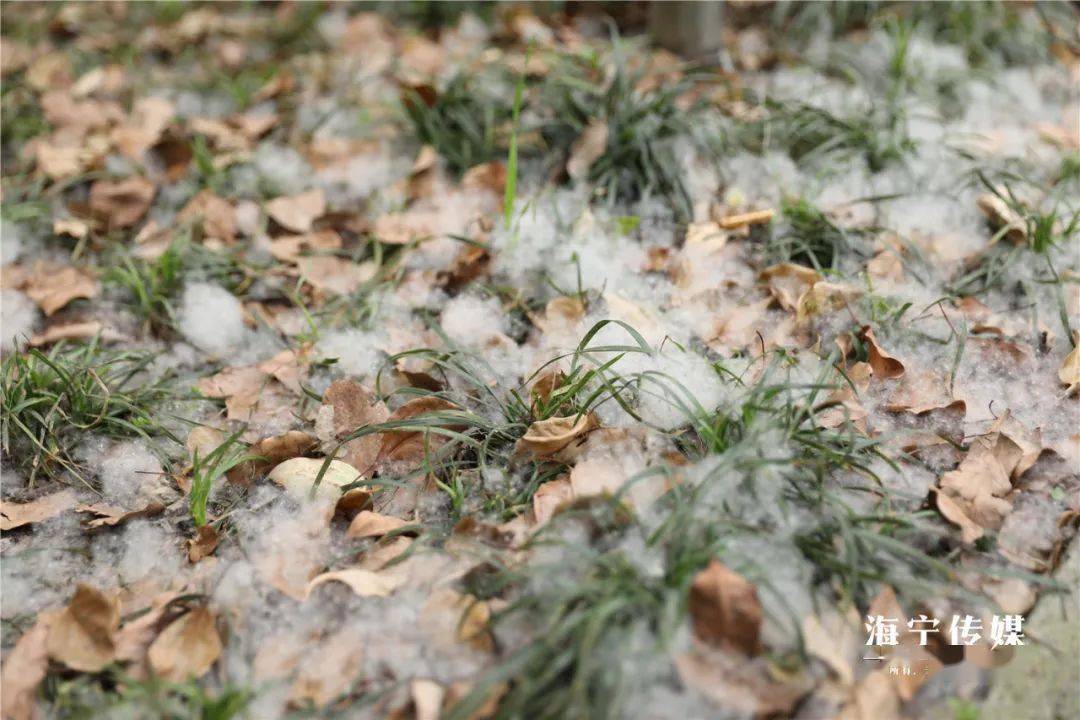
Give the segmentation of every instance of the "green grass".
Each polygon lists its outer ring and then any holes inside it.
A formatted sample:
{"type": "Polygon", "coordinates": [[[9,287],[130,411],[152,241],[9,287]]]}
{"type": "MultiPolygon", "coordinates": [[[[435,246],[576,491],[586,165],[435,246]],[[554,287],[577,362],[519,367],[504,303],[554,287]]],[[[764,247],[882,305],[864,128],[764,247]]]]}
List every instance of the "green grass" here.
{"type": "Polygon", "coordinates": [[[50,701],[54,716],[71,720],[92,720],[103,717],[118,718],[153,718],[157,720],[238,720],[247,716],[244,712],[253,694],[249,691],[228,686],[216,692],[211,692],[194,679],[183,683],[175,683],[158,679],[138,680],[128,677],[117,671],[110,670],[100,675],[82,675],[71,678],[56,674],[51,675],[45,680],[42,691],[50,701]]]}
{"type": "Polygon", "coordinates": [[[31,487],[39,472],[51,477],[62,468],[82,478],[71,451],[91,433],[112,436],[144,436],[166,432],[155,417],[155,407],[173,395],[165,379],[150,379],[146,374],[154,356],[135,352],[107,350],[94,340],[77,347],[59,343],[46,353],[36,349],[4,357],[0,378],[2,401],[2,444],[6,460],[28,473],[31,487]]]}
{"type": "Polygon", "coordinates": [[[188,500],[190,514],[196,526],[200,527],[207,524],[207,504],[215,482],[231,470],[244,462],[259,459],[258,456],[244,454],[245,446],[238,441],[244,430],[240,429],[228,437],[204,457],[200,457],[197,452],[192,459],[191,484],[188,500]]]}
{"type": "Polygon", "coordinates": [[[679,221],[687,221],[692,215],[690,197],[682,177],[683,171],[674,147],[677,140],[695,141],[693,126],[696,107],[682,108],[676,100],[692,86],[692,76],[662,83],[656,88],[642,90],[637,87],[644,75],[642,71],[629,71],[626,66],[626,54],[631,51],[615,38],[612,56],[607,60],[613,65],[611,77],[606,77],[601,57],[564,55],[539,89],[535,109],[541,119],[538,129],[548,148],[565,161],[574,142],[591,123],[602,122],[608,129],[606,150],[588,169],[587,178],[607,203],[632,203],[644,197],[659,196],[668,202],[679,221]]]}
{"type": "Polygon", "coordinates": [[[481,76],[462,73],[452,78],[447,85],[432,98],[414,90],[403,91],[402,104],[419,142],[433,146],[452,171],[458,175],[473,166],[496,159],[508,150],[505,128],[513,119],[513,108],[502,96],[492,91],[487,80],[481,76]]]}
{"type": "Polygon", "coordinates": [[[804,198],[784,199],[781,208],[781,215],[784,223],[772,223],[763,249],[767,263],[793,262],[820,270],[838,269],[839,261],[856,248],[861,232],[843,229],[831,221],[825,213],[804,198]]]}

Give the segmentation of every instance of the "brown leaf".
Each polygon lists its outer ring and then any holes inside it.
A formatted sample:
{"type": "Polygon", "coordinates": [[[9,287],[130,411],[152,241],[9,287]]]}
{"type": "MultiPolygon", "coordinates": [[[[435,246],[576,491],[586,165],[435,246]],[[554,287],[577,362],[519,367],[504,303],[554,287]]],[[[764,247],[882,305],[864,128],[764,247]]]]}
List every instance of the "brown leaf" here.
{"type": "Polygon", "coordinates": [[[183,682],[189,679],[204,676],[221,654],[222,644],[215,625],[214,617],[206,607],[197,607],[180,617],[165,628],[148,649],[149,664],[155,675],[173,682],[183,682]]]}
{"type": "Polygon", "coordinates": [[[362,668],[363,646],[349,633],[333,633],[309,652],[300,666],[289,692],[289,703],[298,707],[305,707],[310,704],[317,708],[323,708],[349,691],[362,668]]]}
{"type": "Polygon", "coordinates": [[[121,181],[101,180],[95,181],[90,187],[89,206],[94,215],[104,220],[109,228],[125,228],[135,225],[146,213],[150,207],[156,191],[154,184],[144,178],[132,177],[121,181]]]}
{"type": "MultiPolygon", "coordinates": [[[[446,436],[426,430],[395,430],[382,433],[378,455],[380,460],[415,462],[423,460],[427,451],[435,452],[446,440],[446,436]]],[[[455,404],[436,396],[425,396],[408,401],[389,416],[386,422],[394,422],[410,420],[422,421],[425,416],[441,412],[460,409],[455,404]]],[[[460,426],[452,425],[447,429],[460,426]]]]}
{"type": "Polygon", "coordinates": [[[62,663],[72,669],[84,672],[98,672],[115,659],[115,641],[120,622],[119,608],[117,602],[94,588],[80,584],[68,606],[59,614],[49,629],[46,644],[49,657],[62,663]]]}
{"type": "MultiPolygon", "coordinates": [[[[1012,490],[1008,472],[995,454],[996,439],[977,438],[968,453],[956,469],[944,474],[939,482],[939,491],[949,496],[964,515],[980,528],[997,530],[1012,507],[1011,503],[1003,498],[1012,490]]],[[[965,537],[971,538],[975,533],[969,527],[965,537]]],[[[960,521],[952,520],[963,527],[960,521]]],[[[942,503],[938,497],[939,509],[942,503]]]]}
{"type": "Polygon", "coordinates": [[[375,276],[377,268],[374,262],[355,263],[345,258],[331,255],[307,256],[297,258],[296,263],[299,270],[304,279],[319,291],[342,295],[350,295],[375,276]]]}
{"type": "Polygon", "coordinates": [[[188,540],[188,556],[189,562],[193,564],[210,555],[215,551],[219,543],[220,539],[218,532],[212,525],[207,524],[198,527],[196,531],[196,536],[188,540]]]}
{"type": "Polygon", "coordinates": [[[153,502],[138,510],[130,511],[100,503],[79,505],[74,511],[94,515],[97,517],[86,522],[86,528],[91,530],[121,525],[133,519],[153,517],[164,512],[165,506],[157,502],[153,502]]]}
{"type": "Polygon", "coordinates": [[[346,538],[352,539],[356,538],[379,537],[410,524],[399,518],[380,514],[375,512],[364,510],[357,514],[350,524],[346,533],[346,538]]]}
{"type": "Polygon", "coordinates": [[[226,474],[230,482],[247,485],[264,475],[271,469],[287,460],[305,455],[313,451],[318,445],[316,438],[304,432],[293,430],[280,435],[266,438],[254,444],[248,449],[247,454],[257,456],[256,458],[237,465],[226,474]]]}
{"type": "Polygon", "coordinates": [[[467,188],[492,192],[501,196],[506,183],[506,165],[500,161],[493,161],[470,167],[462,177],[461,184],[467,188]]]}
{"type": "Polygon", "coordinates": [[[593,118],[572,145],[567,163],[567,173],[573,180],[579,180],[586,177],[593,163],[605,154],[608,138],[608,125],[600,120],[593,118]]]}
{"type": "MultiPolygon", "coordinates": [[[[323,404],[319,412],[320,419],[325,417],[331,421],[332,436],[319,436],[324,442],[329,443],[366,426],[385,422],[391,414],[383,402],[377,398],[373,392],[351,379],[339,379],[329,386],[323,396],[323,404]]],[[[343,446],[341,458],[362,473],[369,473],[377,460],[381,439],[378,434],[369,434],[349,441],[343,446]]]]}
{"type": "Polygon", "coordinates": [[[796,676],[785,677],[762,658],[751,660],[731,654],[696,648],[692,651],[676,655],[673,660],[681,683],[729,712],[719,715],[752,718],[791,717],[796,704],[809,690],[809,683],[804,677],[796,676]]]}
{"type": "Polygon", "coordinates": [[[904,366],[899,360],[885,352],[878,343],[870,326],[864,326],[860,331],[859,336],[868,346],[868,361],[876,377],[883,379],[899,378],[904,375],[905,370],[904,366]]]}
{"type": "Polygon", "coordinates": [[[219,197],[209,190],[205,189],[194,196],[177,215],[176,222],[183,222],[199,220],[205,237],[217,239],[229,243],[235,240],[237,229],[235,210],[231,203],[219,197]]]}
{"type": "Polygon", "coordinates": [[[895,684],[886,670],[878,670],[865,677],[854,689],[850,700],[842,709],[836,720],[900,720],[900,701],[895,684]]]}
{"type": "Polygon", "coordinates": [[[36,720],[39,716],[37,709],[37,689],[48,673],[48,653],[46,647],[47,638],[56,616],[56,612],[44,612],[39,614],[34,625],[21,636],[5,658],[0,673],[0,711],[6,720],[36,720]]]}
{"type": "Polygon", "coordinates": [[[406,581],[407,577],[404,573],[392,571],[374,571],[355,567],[321,574],[312,579],[307,586],[306,595],[310,596],[311,592],[317,587],[328,582],[340,582],[346,585],[357,595],[361,597],[386,597],[391,594],[406,581]]]}
{"type": "Polygon", "coordinates": [[[41,309],[46,316],[50,316],[76,298],[92,298],[98,295],[98,285],[95,279],[83,270],[70,266],[64,266],[38,261],[26,282],[25,292],[41,309]]]}
{"type": "Polygon", "coordinates": [[[65,144],[55,144],[39,139],[34,146],[36,167],[49,178],[53,180],[61,180],[79,175],[91,159],[87,157],[86,152],[78,147],[65,144]]]}
{"type": "Polygon", "coordinates": [[[568,504],[574,497],[574,492],[569,478],[564,475],[538,486],[533,496],[533,512],[537,524],[543,524],[552,518],[560,509],[568,504]]]}
{"type": "Polygon", "coordinates": [[[752,225],[770,223],[775,214],[775,209],[768,208],[768,209],[757,210],[723,217],[719,220],[719,226],[724,229],[732,229],[752,225]]]}
{"type": "Polygon", "coordinates": [[[1004,237],[1015,244],[1022,244],[1027,242],[1027,226],[1022,217],[999,196],[992,193],[984,193],[977,198],[977,206],[995,231],[1004,233],[1004,237]]]}
{"type": "Polygon", "coordinates": [[[20,504],[6,501],[0,501],[0,530],[7,531],[45,520],[60,514],[75,505],[77,499],[74,492],[69,489],[59,492],[44,496],[30,502],[20,504]]]}
{"type": "Polygon", "coordinates": [[[135,101],[134,107],[130,117],[126,122],[114,128],[110,136],[111,141],[123,155],[134,160],[139,160],[145,152],[158,143],[173,117],[175,110],[172,104],[163,98],[153,97],[144,97],[135,101]]]}
{"type": "Polygon", "coordinates": [[[984,535],[984,529],[968,517],[960,503],[936,487],[931,487],[930,491],[936,507],[943,517],[960,528],[963,543],[971,544],[984,535]]]}
{"type": "Polygon", "coordinates": [[[758,655],[762,650],[759,637],[762,620],[762,610],[755,587],[740,575],[713,558],[707,566],[695,576],[690,591],[688,606],[695,634],[707,643],[718,646],[729,645],[748,655],[758,655]]]}
{"type": "Polygon", "coordinates": [[[1068,392],[1071,394],[1075,392],[1080,385],[1080,333],[1075,333],[1073,338],[1074,346],[1072,350],[1065,358],[1058,372],[1058,378],[1062,384],[1068,386],[1068,392]]]}
{"type": "MultiPolygon", "coordinates": [[[[49,326],[44,332],[33,335],[28,343],[33,347],[39,347],[52,344],[62,340],[79,340],[92,338],[102,332],[104,325],[98,321],[81,322],[57,324],[49,326]]],[[[110,339],[115,339],[110,332],[110,339]]]]}
{"type": "Polygon", "coordinates": [[[576,416],[553,417],[532,423],[517,444],[516,452],[528,451],[535,458],[551,456],[598,427],[600,423],[592,412],[576,416]]]}
{"type": "Polygon", "coordinates": [[[267,203],[266,209],[271,218],[284,228],[293,232],[306,233],[310,231],[315,220],[322,216],[326,211],[326,201],[322,189],[316,189],[293,196],[275,198],[267,203]]]}
{"type": "Polygon", "coordinates": [[[768,283],[770,292],[781,307],[787,310],[796,310],[798,298],[815,283],[822,279],[820,274],[814,269],[791,263],[781,263],[767,268],[760,273],[760,278],[768,283]]]}

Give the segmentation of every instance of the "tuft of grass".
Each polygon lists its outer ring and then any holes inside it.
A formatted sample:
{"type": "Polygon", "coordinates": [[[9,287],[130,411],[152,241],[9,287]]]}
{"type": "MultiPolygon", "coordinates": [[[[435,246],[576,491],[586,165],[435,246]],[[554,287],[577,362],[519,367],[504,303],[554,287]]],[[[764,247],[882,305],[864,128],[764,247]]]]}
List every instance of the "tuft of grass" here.
{"type": "Polygon", "coordinates": [[[446,87],[440,91],[411,89],[404,92],[402,99],[404,109],[420,142],[433,146],[454,173],[459,175],[471,167],[495,159],[507,150],[504,127],[513,119],[513,108],[500,96],[490,91],[483,80],[477,76],[461,73],[450,80],[446,87]]]}
{"type": "Polygon", "coordinates": [[[197,528],[207,524],[207,507],[209,496],[215,481],[237,466],[247,461],[261,459],[257,456],[244,454],[244,446],[238,441],[244,430],[241,429],[232,434],[203,458],[196,452],[192,459],[191,488],[189,495],[189,511],[197,528]]]}
{"type": "Polygon", "coordinates": [[[182,285],[184,268],[184,255],[181,245],[174,241],[158,259],[150,261],[137,260],[128,255],[122,256],[117,264],[106,273],[104,281],[127,291],[134,299],[133,308],[152,330],[159,330],[175,326],[172,299],[179,291],[182,285]]]}
{"type": "Polygon", "coordinates": [[[600,122],[608,128],[605,152],[589,168],[588,179],[609,203],[631,203],[648,196],[660,196],[670,203],[679,221],[687,221],[692,215],[691,202],[674,146],[679,139],[694,140],[692,126],[695,107],[684,107],[677,101],[691,87],[693,77],[685,77],[647,89],[639,87],[644,71],[628,71],[620,42],[615,37],[610,78],[606,76],[597,57],[563,56],[561,68],[550,73],[540,91],[537,112],[542,118],[538,129],[546,144],[565,161],[574,142],[590,124],[600,122]]]}
{"type": "Polygon", "coordinates": [[[146,371],[153,359],[151,355],[134,352],[107,350],[96,339],[84,345],[72,347],[59,342],[47,353],[34,349],[5,357],[0,370],[0,396],[2,400],[2,447],[6,459],[29,473],[31,487],[39,471],[51,477],[61,467],[82,479],[71,453],[72,448],[90,432],[112,436],[148,436],[153,433],[166,433],[155,417],[155,406],[173,396],[166,379],[151,379],[146,371]]]}
{"type": "Polygon", "coordinates": [[[815,268],[820,271],[837,268],[841,258],[854,248],[854,241],[859,233],[842,229],[832,222],[825,213],[804,198],[784,199],[781,208],[781,213],[785,223],[773,223],[764,250],[768,263],[791,262],[815,268]]]}
{"type": "Polygon", "coordinates": [[[245,716],[245,710],[253,695],[249,690],[227,686],[213,693],[194,679],[180,683],[154,678],[139,680],[127,676],[115,670],[109,670],[100,675],[81,675],[73,677],[52,674],[44,681],[43,692],[49,699],[56,716],[74,720],[89,720],[106,716],[111,717],[154,718],[158,720],[236,720],[245,716]]]}

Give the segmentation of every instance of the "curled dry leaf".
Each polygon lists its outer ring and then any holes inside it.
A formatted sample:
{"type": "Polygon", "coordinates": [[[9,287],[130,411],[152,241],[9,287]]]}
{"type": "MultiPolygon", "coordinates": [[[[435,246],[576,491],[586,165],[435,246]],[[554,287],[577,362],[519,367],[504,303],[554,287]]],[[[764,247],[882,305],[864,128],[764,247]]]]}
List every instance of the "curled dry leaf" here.
{"type": "Polygon", "coordinates": [[[410,524],[399,518],[380,514],[375,512],[364,510],[357,514],[350,524],[346,533],[347,538],[356,538],[379,537],[410,524]]]}
{"type": "Polygon", "coordinates": [[[120,613],[116,600],[89,586],[80,584],[68,606],[59,614],[51,625],[46,640],[48,656],[74,670],[85,672],[98,672],[114,660],[116,648],[115,642],[120,623],[120,613]]]}
{"type": "Polygon", "coordinates": [[[730,229],[771,222],[775,214],[775,209],[765,209],[730,215],[723,217],[719,220],[719,227],[726,229],[730,229]]]}
{"type": "Polygon", "coordinates": [[[87,521],[85,525],[87,529],[92,530],[121,525],[133,519],[153,517],[164,512],[165,506],[158,502],[153,502],[140,509],[130,511],[100,503],[79,505],[74,511],[81,513],[91,514],[96,517],[87,521]]]}
{"type": "MultiPolygon", "coordinates": [[[[315,458],[296,457],[285,461],[276,466],[268,475],[268,479],[280,485],[296,498],[303,499],[308,497],[327,460],[315,458]]],[[[323,494],[339,494],[342,487],[361,480],[362,476],[351,466],[339,460],[330,460],[326,470],[320,481],[318,493],[323,494]]]]}
{"type": "Polygon", "coordinates": [[[889,379],[902,377],[905,371],[903,363],[883,350],[878,343],[870,326],[865,326],[860,330],[859,338],[868,345],[868,361],[873,371],[875,377],[882,379],[889,379]]]}
{"type": "MultiPolygon", "coordinates": [[[[227,474],[228,481],[239,484],[247,485],[259,478],[271,469],[288,460],[306,455],[314,450],[318,444],[316,438],[304,432],[293,430],[278,436],[266,438],[250,446],[247,453],[255,457],[232,468],[227,474]]],[[[217,444],[208,447],[211,451],[217,444]]],[[[199,453],[205,455],[205,450],[199,453]]]]}
{"type": "Polygon", "coordinates": [[[1027,243],[1027,227],[1022,217],[1000,197],[993,193],[984,193],[978,197],[976,202],[979,210],[986,218],[994,230],[999,233],[1003,233],[1005,238],[1014,243],[1018,244],[1027,243]]]}
{"type": "MultiPolygon", "coordinates": [[[[446,436],[426,430],[393,430],[382,433],[378,455],[379,460],[415,462],[422,461],[428,451],[434,451],[446,441],[446,436]]],[[[458,405],[437,396],[425,396],[408,401],[388,417],[387,422],[415,420],[421,425],[451,429],[461,427],[454,422],[449,425],[423,422],[424,416],[432,415],[440,412],[459,410],[458,405]]]]}
{"type": "Polygon", "coordinates": [[[311,705],[317,708],[323,708],[349,691],[362,667],[363,647],[350,633],[334,633],[318,644],[306,655],[289,692],[289,702],[299,707],[311,705]]]}
{"type": "Polygon", "coordinates": [[[104,325],[98,321],[81,322],[50,325],[44,332],[33,335],[28,342],[33,347],[39,347],[53,344],[61,340],[80,340],[92,338],[101,333],[104,340],[112,340],[121,339],[114,333],[103,333],[104,325]]]}
{"type": "Polygon", "coordinates": [[[155,675],[173,682],[181,682],[204,675],[212,666],[221,654],[222,646],[213,615],[206,607],[197,607],[169,624],[153,642],[148,649],[149,664],[155,675]]]}
{"type": "Polygon", "coordinates": [[[600,423],[592,412],[574,416],[554,417],[532,423],[517,444],[517,452],[528,452],[535,458],[551,456],[598,427],[600,423]]]}
{"type": "Polygon", "coordinates": [[[207,524],[197,527],[196,536],[188,540],[188,556],[189,562],[193,564],[210,555],[216,550],[220,540],[219,533],[212,525],[207,524]]]}
{"type": "Polygon", "coordinates": [[[27,525],[43,521],[60,514],[75,505],[77,501],[75,493],[69,489],[48,495],[26,503],[16,503],[5,501],[0,501],[0,531],[9,531],[27,525]]]}
{"type": "Polygon", "coordinates": [[[815,283],[797,299],[796,315],[798,322],[802,323],[815,316],[827,312],[834,311],[847,306],[849,302],[863,294],[862,289],[846,284],[829,282],[823,280],[815,283]]]}
{"type": "Polygon", "coordinates": [[[70,266],[64,266],[38,261],[25,283],[25,292],[41,309],[46,316],[50,316],[76,298],[92,298],[98,295],[98,285],[95,279],[83,270],[70,266]]]}
{"type": "Polygon", "coordinates": [[[103,220],[109,228],[124,228],[133,226],[147,213],[155,194],[155,186],[150,181],[140,177],[133,177],[121,181],[99,180],[92,184],[90,190],[89,205],[93,214],[103,220]]]}
{"type": "MultiPolygon", "coordinates": [[[[939,483],[938,492],[949,496],[953,503],[944,502],[946,517],[963,528],[965,542],[972,542],[982,535],[982,529],[998,529],[1013,506],[1005,497],[1012,488],[1008,473],[994,454],[992,447],[984,438],[976,440],[964,459],[956,469],[944,474],[939,483]],[[971,522],[967,524],[956,516],[957,509],[971,522]]],[[[944,506],[940,495],[936,501],[940,510],[944,506]]]]}
{"type": "Polygon", "coordinates": [[[47,675],[49,658],[46,646],[48,634],[56,616],[56,612],[44,612],[39,614],[33,626],[22,635],[5,658],[0,675],[0,712],[4,718],[12,720],[33,720],[39,716],[37,709],[37,688],[47,675]]]}
{"type": "Polygon", "coordinates": [[[418,678],[410,681],[410,694],[414,720],[440,720],[443,702],[447,691],[438,683],[432,680],[418,678]]]}
{"type": "Polygon", "coordinates": [[[1080,386],[1080,332],[1074,335],[1074,346],[1070,353],[1066,356],[1058,373],[1058,378],[1062,384],[1068,386],[1068,392],[1073,395],[1080,386]]]}
{"type": "Polygon", "coordinates": [[[316,189],[293,196],[275,198],[267,203],[266,209],[271,218],[287,230],[298,233],[306,233],[310,231],[315,220],[322,216],[326,211],[326,201],[322,189],[316,189]]]}
{"type": "Polygon", "coordinates": [[[387,597],[406,581],[407,577],[403,572],[387,571],[376,571],[355,567],[316,575],[309,583],[306,589],[306,596],[310,596],[311,592],[320,585],[330,582],[339,582],[345,584],[357,595],[363,597],[387,597]]]}
{"type": "Polygon", "coordinates": [[[780,306],[786,310],[796,310],[799,296],[823,278],[815,269],[792,263],[781,263],[767,268],[760,273],[760,278],[768,284],[769,291],[780,306]]]}
{"type": "Polygon", "coordinates": [[[600,120],[592,119],[571,147],[570,154],[566,167],[568,175],[576,181],[585,178],[594,162],[604,155],[607,144],[609,131],[607,124],[600,120]]]}
{"type": "Polygon", "coordinates": [[[688,605],[695,635],[707,643],[717,646],[731,646],[747,655],[754,656],[762,651],[759,637],[762,620],[762,610],[755,587],[744,578],[717,560],[711,559],[707,567],[695,576],[691,587],[688,605]]]}

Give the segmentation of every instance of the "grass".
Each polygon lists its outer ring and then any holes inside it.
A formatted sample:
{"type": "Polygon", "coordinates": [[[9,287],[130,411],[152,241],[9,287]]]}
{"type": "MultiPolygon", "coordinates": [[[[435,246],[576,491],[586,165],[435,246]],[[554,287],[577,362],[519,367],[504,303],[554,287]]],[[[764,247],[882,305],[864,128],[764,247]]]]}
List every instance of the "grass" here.
{"type": "Polygon", "coordinates": [[[110,670],[100,675],[85,675],[69,678],[53,674],[46,679],[43,691],[51,702],[55,716],[71,720],[90,720],[101,717],[125,717],[154,718],[158,720],[232,720],[246,717],[245,710],[252,696],[249,691],[228,686],[213,694],[194,679],[180,684],[159,679],[138,680],[128,677],[117,671],[110,670]]]}
{"type": "Polygon", "coordinates": [[[432,146],[444,159],[453,173],[460,175],[472,166],[493,160],[508,150],[504,127],[513,120],[513,108],[500,96],[487,87],[487,82],[482,76],[459,73],[441,91],[413,89],[404,91],[402,99],[404,109],[420,142],[432,146]]]}
{"type": "Polygon", "coordinates": [[[247,461],[259,459],[258,456],[243,454],[244,447],[238,441],[244,430],[240,429],[228,437],[204,457],[199,457],[197,450],[192,458],[191,487],[188,498],[189,511],[196,526],[201,527],[207,524],[207,504],[215,481],[237,466],[247,461]]]}
{"type": "Polygon", "coordinates": [[[601,123],[607,127],[607,143],[603,153],[588,169],[587,178],[608,203],[632,203],[645,197],[658,196],[670,204],[679,221],[686,222],[692,215],[691,201],[682,176],[683,171],[674,147],[677,140],[694,140],[692,126],[695,107],[680,107],[679,98],[692,86],[692,76],[662,83],[652,89],[639,89],[645,72],[627,70],[626,50],[616,38],[611,63],[611,76],[607,78],[599,57],[563,55],[560,66],[550,73],[538,96],[536,110],[541,119],[538,129],[547,146],[565,161],[574,142],[591,123],[601,123]]]}
{"type": "Polygon", "coordinates": [[[28,483],[32,487],[39,472],[51,477],[61,468],[83,479],[71,450],[90,433],[111,436],[144,436],[166,433],[155,416],[156,405],[173,396],[165,379],[152,379],[147,373],[154,356],[141,353],[106,349],[96,340],[76,347],[59,343],[46,353],[34,348],[22,354],[11,354],[3,359],[0,381],[2,388],[2,446],[6,459],[29,473],[28,483]]]}
{"type": "MultiPolygon", "coordinates": [[[[486,579],[484,592],[506,603],[492,622],[532,628],[529,641],[510,648],[450,713],[451,720],[469,717],[495,687],[506,686],[497,717],[582,718],[620,718],[644,671],[634,663],[654,663],[667,668],[664,652],[676,630],[686,622],[688,588],[695,574],[714,556],[737,566],[761,562],[758,558],[741,556],[738,547],[748,537],[790,547],[814,568],[814,583],[863,608],[881,582],[921,590],[950,576],[946,566],[923,549],[937,538],[918,514],[893,508],[883,492],[881,504],[869,512],[849,506],[835,478],[849,472],[863,476],[869,483],[862,491],[874,493],[874,463],[887,463],[876,441],[845,425],[829,431],[817,426],[817,416],[830,406],[823,400],[834,384],[797,385],[785,380],[786,358],[778,356],[760,382],[746,388],[740,399],[721,411],[691,410],[686,419],[692,441],[682,443],[685,453],[714,462],[700,480],[677,481],[645,520],[628,512],[619,495],[575,503],[534,535],[528,547],[558,549],[550,561],[498,569],[486,579]],[[634,536],[663,558],[662,568],[647,573],[620,548],[634,536]],[[560,539],[569,523],[583,524],[593,544],[560,539]],[[776,503],[757,525],[737,505],[776,503]],[[773,525],[784,513],[795,513],[795,533],[773,525]],[[639,646],[642,631],[656,643],[643,658],[639,646]]],[[[677,472],[663,466],[646,472],[659,475],[677,472]]],[[[801,617],[785,618],[797,629],[801,617]]],[[[759,567],[763,575],[776,568],[759,567]]]]}
{"type": "Polygon", "coordinates": [[[838,269],[840,259],[856,248],[856,242],[863,232],[843,229],[832,222],[824,212],[804,198],[792,198],[782,201],[781,212],[784,223],[775,223],[770,226],[769,235],[763,249],[766,261],[770,263],[790,262],[814,268],[820,271],[838,269]]]}

